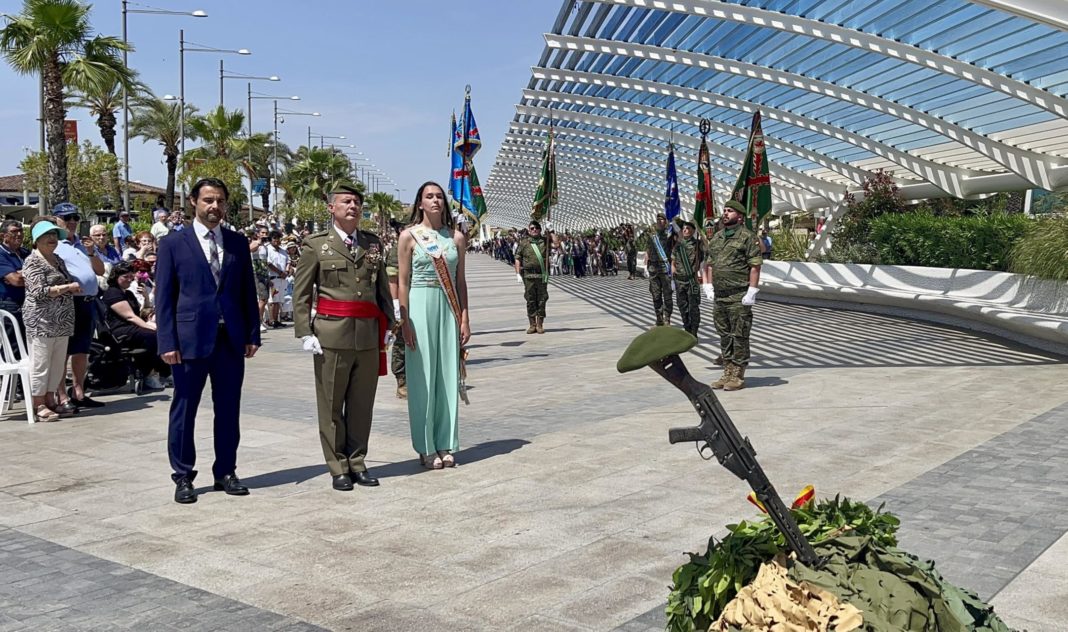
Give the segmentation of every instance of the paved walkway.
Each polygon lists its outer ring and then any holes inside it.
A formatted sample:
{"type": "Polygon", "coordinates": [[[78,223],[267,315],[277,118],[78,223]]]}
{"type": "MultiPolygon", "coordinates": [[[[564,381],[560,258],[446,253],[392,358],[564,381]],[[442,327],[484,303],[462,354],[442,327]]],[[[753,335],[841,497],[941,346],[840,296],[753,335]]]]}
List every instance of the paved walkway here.
{"type": "MultiPolygon", "coordinates": [[[[667,445],[666,428],[697,421],[689,403],[651,371],[619,376],[613,367],[624,346],[651,321],[646,283],[618,278],[553,280],[546,336],[525,336],[521,290],[508,268],[480,255],[472,259],[472,406],[462,408],[460,467],[446,471],[422,471],[409,444],[405,403],[394,398],[392,380],[380,383],[370,465],[384,485],[343,494],[331,490],[316,437],[311,362],[288,331],[269,333],[264,349],[247,367],[239,471],[254,493],[243,499],[207,492],[195,506],[174,505],[165,450],[167,394],[109,397],[108,413],[30,427],[13,414],[0,422],[0,630],[169,629],[280,630],[418,630],[445,626],[465,630],[660,630],[671,570],[729,522],[752,515],[744,484],[685,446],[667,445]]],[[[1060,359],[954,329],[874,315],[762,302],[757,309],[750,389],[722,395],[724,405],[757,448],[762,464],[784,496],[810,482],[820,495],[841,494],[881,502],[903,517],[902,545],[936,559],[949,578],[994,599],[1008,622],[1034,630],[1057,630],[1068,617],[1068,460],[1068,367],[1060,359]]],[[[685,360],[692,373],[711,379],[711,317],[705,313],[704,346],[685,360]]],[[[197,431],[202,458],[210,459],[210,423],[197,431]]]]}

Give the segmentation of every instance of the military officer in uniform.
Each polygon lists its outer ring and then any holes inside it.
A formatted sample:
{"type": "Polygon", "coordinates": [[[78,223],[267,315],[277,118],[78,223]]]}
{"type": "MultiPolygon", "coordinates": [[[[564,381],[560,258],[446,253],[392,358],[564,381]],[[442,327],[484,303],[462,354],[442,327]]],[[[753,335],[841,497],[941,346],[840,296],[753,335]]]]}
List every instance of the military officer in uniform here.
{"type": "Polygon", "coordinates": [[[696,225],[691,221],[682,221],[681,235],[676,241],[672,254],[672,259],[677,302],[683,322],[683,328],[697,338],[700,322],[700,313],[702,274],[702,267],[704,260],[704,247],[696,236],[696,225]]]}
{"type": "Polygon", "coordinates": [[[762,259],[756,235],[744,225],[745,207],[733,199],[725,204],[721,229],[711,239],[708,248],[704,293],[714,304],[714,323],[719,336],[724,369],[721,377],[711,384],[711,388],[732,391],[744,388],[744,375],[750,359],[750,333],[752,325],[752,306],[756,302],[762,259]]]}
{"type": "Polygon", "coordinates": [[[671,256],[673,245],[673,238],[667,227],[667,218],[662,212],[656,215],[656,229],[650,236],[646,254],[646,264],[656,318],[656,326],[669,325],[673,308],[672,303],[672,292],[670,279],[671,267],[671,256]]]}
{"type": "MultiPolygon", "coordinates": [[[[394,241],[386,257],[386,267],[390,291],[393,301],[395,322],[400,322],[399,281],[399,232],[404,229],[404,225],[390,218],[390,224],[394,234],[394,241]]],[[[404,346],[400,340],[399,331],[394,331],[395,340],[391,350],[390,366],[397,383],[396,396],[400,399],[407,399],[407,391],[404,346]]]]}
{"type": "Polygon", "coordinates": [[[305,239],[295,276],[293,292],[295,335],[303,340],[303,349],[313,353],[320,438],[326,461],[333,479],[333,488],[340,491],[353,490],[353,483],[363,486],[377,486],[379,481],[367,472],[365,463],[378,377],[386,374],[385,339],[394,322],[394,314],[381,242],[377,236],[358,228],[362,213],[363,195],[354,185],[343,183],[333,187],[328,206],[333,221],[330,227],[305,239]],[[314,318],[310,314],[316,296],[314,318]]]}
{"type": "Polygon", "coordinates": [[[541,234],[541,224],[533,219],[528,226],[528,237],[521,241],[516,253],[515,268],[518,280],[525,285],[525,295],[529,324],[526,334],[544,334],[545,307],[548,297],[547,287],[548,281],[548,266],[549,248],[545,239],[541,234]]]}

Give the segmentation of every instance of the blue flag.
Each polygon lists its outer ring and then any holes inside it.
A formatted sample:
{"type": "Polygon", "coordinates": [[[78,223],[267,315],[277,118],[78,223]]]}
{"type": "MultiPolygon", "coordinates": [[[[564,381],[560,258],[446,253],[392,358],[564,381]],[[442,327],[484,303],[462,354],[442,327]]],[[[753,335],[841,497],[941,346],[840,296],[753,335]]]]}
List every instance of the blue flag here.
{"type": "Polygon", "coordinates": [[[471,105],[470,91],[468,90],[465,96],[464,107],[459,124],[458,135],[454,131],[454,148],[460,151],[463,157],[470,161],[481,147],[480,135],[472,112],[471,105]]]}
{"type": "Polygon", "coordinates": [[[669,223],[669,227],[673,225],[673,221],[678,217],[681,211],[681,206],[678,189],[676,169],[673,144],[669,144],[669,153],[667,161],[666,186],[665,202],[664,213],[669,223]]]}
{"type": "MultiPolygon", "coordinates": [[[[453,140],[451,154],[451,165],[449,183],[450,194],[468,216],[477,221],[486,213],[486,207],[479,181],[473,164],[469,156],[465,157],[463,150],[463,130],[453,114],[452,123],[452,134],[453,140]]],[[[469,114],[469,103],[464,106],[469,114]]],[[[477,128],[475,133],[477,141],[477,128]]]]}

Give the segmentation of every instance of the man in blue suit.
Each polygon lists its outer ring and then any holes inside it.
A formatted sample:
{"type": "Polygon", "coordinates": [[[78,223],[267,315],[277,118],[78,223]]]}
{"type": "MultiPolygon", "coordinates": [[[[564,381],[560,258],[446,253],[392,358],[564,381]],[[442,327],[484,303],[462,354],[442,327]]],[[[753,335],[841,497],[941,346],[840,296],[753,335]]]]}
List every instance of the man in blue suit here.
{"type": "Polygon", "coordinates": [[[239,410],[245,358],[252,358],[261,344],[257,301],[248,242],[243,236],[220,225],[227,211],[228,189],[220,179],[203,178],[194,185],[189,196],[195,206],[195,217],[190,229],[171,234],[160,240],[157,264],[156,289],[157,337],[161,358],[172,367],[175,387],[169,415],[168,450],[176,486],[175,501],[183,504],[196,502],[194,428],[196,413],[206,382],[210,376],[214,411],[214,488],[230,495],[248,495],[248,490],[236,476],[236,454],[239,441],[239,410]]]}

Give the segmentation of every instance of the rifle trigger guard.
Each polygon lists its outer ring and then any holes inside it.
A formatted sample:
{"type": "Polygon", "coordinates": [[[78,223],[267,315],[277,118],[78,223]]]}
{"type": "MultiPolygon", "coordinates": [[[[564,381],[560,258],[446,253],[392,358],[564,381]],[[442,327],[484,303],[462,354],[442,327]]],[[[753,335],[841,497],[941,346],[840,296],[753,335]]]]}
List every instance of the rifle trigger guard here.
{"type": "Polygon", "coordinates": [[[712,459],[715,455],[714,451],[710,443],[706,442],[697,442],[696,444],[699,455],[702,459],[707,461],[712,459]]]}

